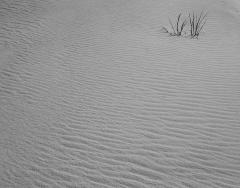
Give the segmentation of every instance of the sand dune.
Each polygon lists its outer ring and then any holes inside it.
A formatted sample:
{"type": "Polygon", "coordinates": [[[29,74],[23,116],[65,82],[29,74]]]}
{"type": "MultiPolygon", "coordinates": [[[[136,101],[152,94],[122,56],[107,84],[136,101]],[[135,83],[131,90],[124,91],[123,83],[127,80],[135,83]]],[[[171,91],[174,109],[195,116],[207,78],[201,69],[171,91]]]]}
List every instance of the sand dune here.
{"type": "Polygon", "coordinates": [[[240,6],[238,1],[197,0],[79,0],[59,1],[37,0],[0,0],[0,7],[0,184],[1,188],[65,187],[69,188],[114,187],[137,187],[171,188],[180,187],[205,188],[209,187],[240,188],[240,34],[240,6]],[[163,26],[168,27],[168,17],[173,18],[180,12],[197,11],[208,10],[208,21],[198,41],[180,37],[170,37],[160,31],[163,26]]]}

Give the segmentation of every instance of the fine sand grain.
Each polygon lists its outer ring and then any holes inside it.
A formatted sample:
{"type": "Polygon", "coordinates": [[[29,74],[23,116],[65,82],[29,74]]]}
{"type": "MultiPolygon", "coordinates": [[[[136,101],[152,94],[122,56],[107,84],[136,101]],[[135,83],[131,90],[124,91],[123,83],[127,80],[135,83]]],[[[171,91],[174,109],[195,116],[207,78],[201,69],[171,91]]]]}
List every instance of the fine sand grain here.
{"type": "Polygon", "coordinates": [[[240,188],[240,183],[240,4],[238,0],[92,0],[0,0],[0,188],[125,188],[129,187],[136,188],[240,188]],[[200,12],[201,10],[208,11],[208,20],[198,40],[181,37],[170,37],[161,31],[162,26],[169,27],[168,18],[174,19],[181,11],[185,16],[190,11],[200,12]]]}

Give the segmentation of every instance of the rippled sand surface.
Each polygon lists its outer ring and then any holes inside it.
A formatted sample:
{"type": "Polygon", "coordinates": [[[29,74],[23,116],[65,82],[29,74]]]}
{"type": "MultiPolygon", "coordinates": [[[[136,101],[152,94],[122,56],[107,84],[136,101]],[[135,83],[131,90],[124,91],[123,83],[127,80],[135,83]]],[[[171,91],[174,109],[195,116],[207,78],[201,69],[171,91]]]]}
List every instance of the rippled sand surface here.
{"type": "Polygon", "coordinates": [[[240,32],[240,9],[238,1],[200,0],[67,0],[0,0],[0,188],[7,188],[124,188],[220,188],[240,188],[240,32]],[[207,23],[198,41],[185,38],[169,37],[160,31],[162,26],[168,26],[168,17],[173,19],[178,12],[197,11],[203,10],[209,11],[207,23]]]}

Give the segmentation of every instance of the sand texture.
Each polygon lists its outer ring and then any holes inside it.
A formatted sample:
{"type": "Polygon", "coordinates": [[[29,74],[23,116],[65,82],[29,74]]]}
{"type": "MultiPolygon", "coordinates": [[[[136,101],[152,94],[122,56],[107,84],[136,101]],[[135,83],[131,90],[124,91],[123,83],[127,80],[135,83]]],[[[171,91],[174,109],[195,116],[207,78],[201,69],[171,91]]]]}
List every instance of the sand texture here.
{"type": "Polygon", "coordinates": [[[235,0],[0,0],[0,188],[183,188],[240,188],[240,2],[235,0]],[[207,22],[198,40],[184,37],[170,37],[161,31],[162,26],[169,27],[168,18],[175,19],[177,14],[181,12],[186,15],[188,11],[202,11],[208,11],[207,22]]]}

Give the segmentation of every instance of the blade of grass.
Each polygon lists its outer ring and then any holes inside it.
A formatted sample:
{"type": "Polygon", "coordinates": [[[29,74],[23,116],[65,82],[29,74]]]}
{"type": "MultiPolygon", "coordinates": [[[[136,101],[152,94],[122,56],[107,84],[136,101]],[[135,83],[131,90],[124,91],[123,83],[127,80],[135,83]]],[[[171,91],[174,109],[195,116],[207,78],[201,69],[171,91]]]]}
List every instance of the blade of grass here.
{"type": "Polygon", "coordinates": [[[200,33],[203,27],[206,23],[207,20],[205,20],[203,24],[201,26],[198,32],[199,33],[200,33]]]}
{"type": "Polygon", "coordinates": [[[203,10],[198,18],[198,16],[196,16],[196,20],[197,20],[195,31],[196,29],[196,33],[198,33],[198,31],[200,24],[201,19],[203,12],[203,10]]]}
{"type": "Polygon", "coordinates": [[[182,33],[183,30],[187,23],[186,19],[185,19],[181,26],[180,34],[181,33],[182,33]]]}
{"type": "Polygon", "coordinates": [[[199,25],[200,31],[198,28],[199,32],[200,34],[201,29],[202,29],[206,22],[206,20],[207,12],[202,18],[200,21],[199,25]],[[201,22],[205,21],[204,22],[204,23],[201,22]]]}
{"type": "Polygon", "coordinates": [[[177,35],[181,34],[179,32],[179,25],[181,14],[181,12],[178,16],[177,21],[177,29],[176,27],[177,31],[177,35]]]}
{"type": "Polygon", "coordinates": [[[191,27],[190,30],[191,37],[193,35],[193,31],[192,24],[193,23],[192,18],[189,12],[189,16],[190,26],[191,27]]]}
{"type": "Polygon", "coordinates": [[[173,32],[173,34],[176,34],[174,27],[169,17],[169,22],[172,28],[173,32]]]}

